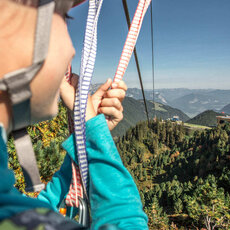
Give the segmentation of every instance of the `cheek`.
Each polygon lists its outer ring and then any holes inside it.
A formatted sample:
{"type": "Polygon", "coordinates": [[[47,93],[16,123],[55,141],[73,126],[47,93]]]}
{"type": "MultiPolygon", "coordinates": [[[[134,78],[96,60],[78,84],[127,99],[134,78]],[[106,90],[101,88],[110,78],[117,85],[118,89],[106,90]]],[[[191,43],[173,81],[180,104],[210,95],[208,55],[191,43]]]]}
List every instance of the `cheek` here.
{"type": "Polygon", "coordinates": [[[58,107],[57,105],[60,85],[63,79],[68,66],[71,61],[73,56],[75,52],[74,50],[65,25],[61,18],[54,16],[51,33],[49,49],[47,57],[45,63],[43,67],[39,73],[31,83],[31,88],[33,96],[31,100],[32,104],[32,113],[35,113],[36,116],[43,117],[51,116],[55,115],[58,107]]]}

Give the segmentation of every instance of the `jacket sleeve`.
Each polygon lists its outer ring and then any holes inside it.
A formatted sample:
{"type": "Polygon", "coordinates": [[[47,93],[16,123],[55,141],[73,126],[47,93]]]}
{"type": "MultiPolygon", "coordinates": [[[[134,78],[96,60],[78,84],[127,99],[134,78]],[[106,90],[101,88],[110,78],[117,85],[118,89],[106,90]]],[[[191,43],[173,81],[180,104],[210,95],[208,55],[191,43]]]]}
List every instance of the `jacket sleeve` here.
{"type": "Polygon", "coordinates": [[[147,217],[144,212],[138,190],[130,174],[124,166],[110,133],[104,115],[100,115],[88,121],[86,125],[86,143],[88,152],[89,170],[90,183],[89,190],[89,197],[91,205],[92,225],[92,229],[98,229],[105,224],[111,224],[115,225],[120,229],[148,229],[147,222],[147,217]]]}
{"type": "Polygon", "coordinates": [[[69,189],[70,184],[72,177],[71,159],[69,155],[67,153],[64,160],[64,161],[59,171],[55,173],[51,180],[47,185],[45,190],[42,190],[38,196],[38,199],[45,202],[52,206],[54,210],[58,211],[58,209],[62,201],[66,195],[69,189]]]}
{"type": "MultiPolygon", "coordinates": [[[[147,217],[143,210],[141,200],[136,186],[131,176],[123,164],[112,138],[105,119],[104,115],[99,115],[89,120],[86,124],[86,146],[88,155],[89,169],[89,196],[91,208],[92,222],[91,229],[98,229],[107,224],[114,225],[120,229],[148,229],[147,224],[147,217]]],[[[73,134],[63,143],[63,147],[68,153],[60,170],[54,174],[52,181],[48,183],[46,189],[39,194],[38,199],[50,204],[54,208],[57,210],[62,200],[68,192],[72,176],[71,163],[71,158],[77,163],[75,140],[73,134]]]]}

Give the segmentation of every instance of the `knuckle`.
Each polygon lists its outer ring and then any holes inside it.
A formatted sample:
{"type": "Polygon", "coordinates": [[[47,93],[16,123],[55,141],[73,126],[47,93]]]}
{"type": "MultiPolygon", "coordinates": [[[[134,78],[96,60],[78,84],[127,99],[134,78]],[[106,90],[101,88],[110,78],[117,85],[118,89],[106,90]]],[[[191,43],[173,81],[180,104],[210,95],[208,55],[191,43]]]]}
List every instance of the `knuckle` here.
{"type": "Polygon", "coordinates": [[[123,91],[121,93],[121,98],[125,98],[126,93],[127,92],[123,91]]]}
{"type": "Polygon", "coordinates": [[[112,113],[115,114],[116,114],[117,111],[116,108],[112,107],[111,110],[112,113]]]}
{"type": "Polygon", "coordinates": [[[119,107],[120,105],[120,100],[119,102],[118,98],[114,98],[113,100],[113,104],[115,107],[119,107]]]}

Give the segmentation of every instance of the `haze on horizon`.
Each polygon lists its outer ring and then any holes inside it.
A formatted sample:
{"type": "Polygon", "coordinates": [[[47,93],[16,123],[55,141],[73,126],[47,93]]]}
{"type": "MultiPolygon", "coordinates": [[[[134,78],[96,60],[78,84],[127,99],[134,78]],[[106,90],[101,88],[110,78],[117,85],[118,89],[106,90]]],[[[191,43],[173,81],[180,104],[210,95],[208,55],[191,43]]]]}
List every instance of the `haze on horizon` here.
{"type": "MultiPolygon", "coordinates": [[[[218,1],[214,0],[195,0],[191,1],[177,0],[153,0],[154,34],[155,83],[155,89],[170,88],[209,89],[230,89],[230,0],[225,0],[218,1]]],[[[112,79],[116,70],[123,47],[128,31],[121,0],[105,0],[103,4],[102,11],[100,17],[98,31],[98,51],[94,75],[92,83],[104,82],[110,76],[112,79]]],[[[142,28],[137,44],[137,50],[145,89],[152,89],[151,54],[150,11],[149,9],[144,20],[142,28]]],[[[75,8],[70,13],[75,19],[68,22],[68,26],[76,51],[76,56],[73,61],[73,71],[79,74],[80,57],[87,13],[88,3],[85,3],[75,8]]],[[[132,58],[124,77],[125,81],[130,88],[140,88],[134,58],[132,58]]],[[[139,0],[127,0],[131,18],[132,18],[139,0]]]]}

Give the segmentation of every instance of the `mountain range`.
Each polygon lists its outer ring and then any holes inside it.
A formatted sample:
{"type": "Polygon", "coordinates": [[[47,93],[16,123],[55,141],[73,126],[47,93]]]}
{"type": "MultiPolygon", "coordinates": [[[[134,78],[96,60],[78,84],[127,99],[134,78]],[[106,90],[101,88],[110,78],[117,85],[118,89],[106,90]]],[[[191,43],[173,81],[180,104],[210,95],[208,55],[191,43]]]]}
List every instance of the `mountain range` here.
{"type": "MultiPolygon", "coordinates": [[[[158,118],[166,119],[171,117],[175,115],[179,115],[180,119],[184,121],[188,121],[190,123],[203,125],[212,126],[216,124],[216,115],[220,115],[221,112],[225,112],[226,114],[230,114],[230,90],[210,89],[197,89],[177,88],[172,89],[155,89],[153,98],[153,90],[145,90],[145,95],[149,112],[152,119],[153,115],[153,99],[155,102],[156,110],[156,114],[158,118]]],[[[113,132],[115,136],[120,133],[124,134],[128,127],[133,126],[139,121],[148,119],[146,117],[141,89],[135,88],[129,88],[126,93],[126,98],[123,103],[124,111],[124,119],[116,130],[113,132]]],[[[93,94],[100,85],[101,84],[96,84],[92,86],[91,91],[93,94]]]]}
{"type": "MultiPolygon", "coordinates": [[[[180,88],[178,89],[156,89],[154,95],[154,101],[179,109],[185,113],[190,117],[193,117],[207,110],[213,110],[217,112],[222,112],[224,107],[230,103],[230,90],[206,89],[190,89],[180,88]]],[[[142,99],[141,89],[133,88],[127,90],[127,96],[136,99],[142,99]]],[[[145,95],[147,100],[153,100],[153,94],[152,90],[145,90],[145,95]]],[[[225,108],[226,112],[230,112],[230,108],[225,108]]]]}

